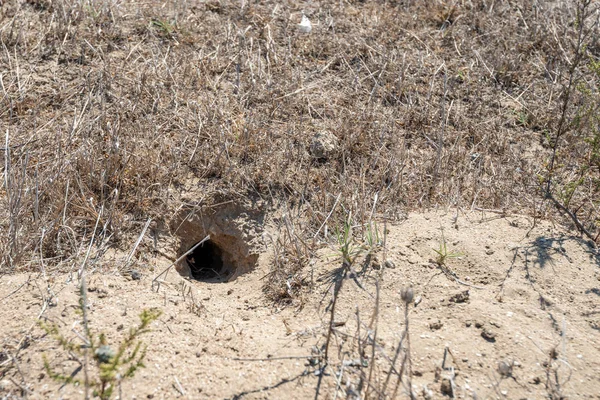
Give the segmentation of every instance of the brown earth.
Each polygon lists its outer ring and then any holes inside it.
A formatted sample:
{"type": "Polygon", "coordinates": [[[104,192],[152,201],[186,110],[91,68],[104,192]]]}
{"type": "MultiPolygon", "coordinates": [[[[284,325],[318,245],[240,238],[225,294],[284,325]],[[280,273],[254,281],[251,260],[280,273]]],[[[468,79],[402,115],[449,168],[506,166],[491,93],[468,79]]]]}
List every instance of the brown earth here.
{"type": "MultiPolygon", "coordinates": [[[[600,256],[586,241],[550,223],[496,213],[458,213],[453,211],[410,214],[404,221],[389,227],[386,243],[368,263],[358,257],[342,287],[337,304],[328,366],[324,369],[319,398],[354,398],[362,377],[372,386],[372,394],[381,389],[405,325],[400,289],[412,285],[416,299],[409,307],[410,357],[412,361],[412,385],[416,398],[445,398],[452,392],[456,398],[538,399],[543,398],[600,398],[600,256]],[[433,260],[444,240],[447,245],[446,275],[433,260]],[[376,349],[366,344],[365,335],[376,336],[376,349]]],[[[341,261],[335,248],[322,248],[312,266],[315,292],[307,293],[297,305],[280,308],[267,300],[262,289],[273,253],[261,254],[256,268],[225,284],[185,280],[172,271],[157,291],[152,289],[152,279],[172,262],[166,258],[149,256],[147,263],[137,265],[141,280],[114,274],[114,263],[122,263],[124,255],[107,255],[89,267],[87,302],[91,329],[108,334],[109,344],[123,337],[128,328],[136,324],[141,310],[156,307],[164,312],[142,339],[148,346],[146,368],[122,383],[122,398],[156,398],[314,399],[319,377],[318,350],[325,342],[330,313],[326,309],[331,300],[331,285],[341,261]]],[[[70,375],[80,364],[37,325],[37,319],[55,322],[65,337],[78,343],[75,331],[82,332],[81,315],[77,312],[78,288],[74,273],[3,275],[0,279],[2,352],[0,356],[2,376],[0,391],[2,398],[59,399],[83,398],[83,387],[61,386],[48,377],[41,358],[45,354],[54,369],[70,375]]],[[[409,398],[406,383],[399,389],[399,398],[409,398]]]]}

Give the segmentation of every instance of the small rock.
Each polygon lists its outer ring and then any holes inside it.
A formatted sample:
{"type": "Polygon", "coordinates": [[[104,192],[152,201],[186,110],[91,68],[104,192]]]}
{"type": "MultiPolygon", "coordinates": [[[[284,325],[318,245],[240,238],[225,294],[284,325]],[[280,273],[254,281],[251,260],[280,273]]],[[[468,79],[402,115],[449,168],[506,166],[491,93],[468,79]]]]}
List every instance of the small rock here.
{"type": "Polygon", "coordinates": [[[454,295],[449,299],[450,302],[459,303],[463,303],[468,301],[469,299],[469,290],[466,290],[462,292],[454,295]]]}
{"type": "Polygon", "coordinates": [[[491,342],[495,342],[496,340],[496,334],[492,331],[487,328],[483,328],[481,334],[481,335],[486,341],[491,342]]]}
{"type": "Polygon", "coordinates": [[[442,328],[443,327],[443,323],[439,320],[438,321],[430,323],[429,326],[429,327],[432,331],[434,330],[438,330],[442,328]]]}
{"type": "Polygon", "coordinates": [[[142,275],[141,274],[138,270],[132,270],[130,274],[132,279],[135,280],[141,280],[142,275]]]}
{"type": "Polygon", "coordinates": [[[478,320],[479,321],[475,321],[475,327],[477,328],[481,328],[485,325],[484,324],[483,322],[478,320]]]}
{"type": "Polygon", "coordinates": [[[454,396],[453,390],[451,382],[448,378],[443,378],[442,380],[440,389],[442,394],[450,397],[453,398],[454,396]]]}
{"type": "Polygon", "coordinates": [[[394,262],[390,259],[386,259],[384,263],[384,266],[387,268],[391,269],[395,269],[396,267],[394,262]]]}
{"type": "Polygon", "coordinates": [[[422,296],[417,296],[414,301],[415,308],[422,300],[422,296]]]}
{"type": "Polygon", "coordinates": [[[508,377],[512,376],[512,372],[513,366],[512,364],[506,361],[500,361],[498,364],[498,371],[502,377],[508,377]]]}
{"type": "Polygon", "coordinates": [[[489,249],[485,251],[486,255],[493,255],[495,251],[493,249],[489,249]]]}
{"type": "Polygon", "coordinates": [[[328,131],[323,131],[314,135],[311,142],[309,150],[311,155],[318,160],[326,160],[335,153],[339,146],[337,137],[328,131]]]}

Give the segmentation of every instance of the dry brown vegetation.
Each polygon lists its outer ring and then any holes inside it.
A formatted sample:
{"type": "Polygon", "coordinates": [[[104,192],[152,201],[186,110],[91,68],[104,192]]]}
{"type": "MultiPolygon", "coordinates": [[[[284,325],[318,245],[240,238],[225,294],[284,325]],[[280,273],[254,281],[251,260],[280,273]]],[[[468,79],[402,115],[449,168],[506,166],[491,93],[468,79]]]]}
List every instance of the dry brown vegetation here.
{"type": "MultiPolygon", "coordinates": [[[[102,239],[114,244],[148,218],[165,221],[180,204],[180,193],[190,181],[205,193],[198,203],[209,202],[212,195],[261,197],[275,205],[286,204],[305,210],[304,233],[317,230],[341,193],[342,205],[363,223],[378,193],[378,213],[390,216],[419,207],[450,205],[467,209],[479,207],[547,215],[537,177],[545,176],[563,104],[563,97],[574,55],[582,50],[583,60],[573,73],[575,82],[566,112],[567,132],[560,138],[558,171],[563,185],[583,179],[569,205],[580,214],[589,230],[596,233],[598,176],[597,99],[598,74],[588,66],[599,61],[597,38],[591,31],[577,50],[577,2],[359,2],[308,4],[265,2],[206,2],[4,1],[1,9],[2,133],[9,149],[2,149],[4,183],[1,210],[3,271],[26,266],[37,247],[43,257],[61,261],[75,254],[82,239],[90,234],[101,208],[102,239]],[[340,140],[337,152],[324,162],[312,159],[308,151],[313,134],[328,129],[340,140]],[[303,11],[313,20],[314,30],[310,35],[299,34],[296,25],[303,11]],[[577,125],[571,121],[584,110],[588,119],[577,125]],[[594,151],[583,139],[595,140],[594,151]]],[[[585,28],[598,29],[593,12],[585,28]]]]}
{"type": "Polygon", "coordinates": [[[150,217],[152,230],[169,235],[168,225],[179,210],[232,200],[260,202],[275,212],[274,224],[281,234],[266,244],[274,246],[273,267],[264,288],[272,300],[298,303],[312,277],[307,263],[334,229],[352,223],[357,237],[365,238],[374,220],[396,221],[408,211],[436,207],[527,214],[537,219],[551,218],[577,229],[596,244],[600,234],[600,82],[599,3],[595,1],[480,0],[430,1],[211,1],[135,2],[104,0],[0,0],[0,168],[3,182],[0,191],[0,272],[67,270],[84,255],[91,239],[96,259],[110,248],[128,249],[150,217]],[[336,136],[333,150],[318,159],[310,149],[316,134],[326,131],[336,136]],[[303,13],[313,22],[311,34],[301,33],[297,26],[303,13]],[[191,201],[186,192],[200,193],[191,201]]]}

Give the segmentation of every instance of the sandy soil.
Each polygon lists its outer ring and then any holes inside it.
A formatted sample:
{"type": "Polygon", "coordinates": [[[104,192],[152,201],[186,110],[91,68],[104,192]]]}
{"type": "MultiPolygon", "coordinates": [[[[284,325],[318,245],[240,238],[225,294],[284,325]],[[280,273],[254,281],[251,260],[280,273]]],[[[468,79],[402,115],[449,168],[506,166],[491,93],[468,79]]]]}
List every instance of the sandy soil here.
{"type": "MultiPolygon", "coordinates": [[[[338,379],[337,398],[352,398],[362,373],[364,377],[373,365],[372,385],[380,389],[404,328],[404,310],[399,288],[412,285],[418,304],[410,304],[409,321],[413,389],[417,398],[449,398],[449,384],[456,398],[548,399],[554,390],[547,384],[558,376],[559,392],[566,398],[600,398],[600,257],[586,242],[548,222],[539,222],[532,230],[531,218],[480,213],[462,214],[435,212],[410,215],[404,222],[389,227],[386,254],[378,253],[376,262],[355,265],[356,276],[344,282],[336,312],[336,326],[330,350],[331,362],[323,377],[319,398],[335,398],[338,379]],[[440,245],[442,228],[449,251],[462,254],[447,259],[448,275],[430,261],[440,245]],[[364,360],[356,362],[358,338],[376,334],[375,364],[370,347],[364,351],[364,360]],[[376,321],[370,324],[376,306],[375,282],[379,282],[379,306],[376,321]],[[512,372],[501,374],[498,368],[500,361],[512,366],[512,372]],[[357,330],[357,316],[363,322],[357,330]]],[[[333,248],[323,248],[314,266],[315,290],[294,306],[279,307],[268,302],[263,293],[263,284],[271,254],[261,254],[258,268],[232,282],[215,284],[185,280],[172,272],[157,293],[151,289],[152,278],[170,263],[167,259],[152,259],[148,265],[137,265],[143,276],[139,281],[113,273],[108,259],[88,277],[88,307],[92,330],[106,332],[110,343],[122,337],[129,327],[137,323],[139,314],[144,308],[156,307],[164,312],[142,339],[149,346],[145,366],[131,379],[122,383],[122,399],[208,398],[213,399],[313,399],[319,378],[315,352],[325,342],[329,313],[325,310],[331,298],[331,280],[340,262],[333,248]]],[[[81,331],[75,274],[49,274],[47,281],[39,274],[1,276],[0,281],[1,314],[0,397],[20,398],[25,391],[29,399],[82,399],[83,388],[66,385],[61,387],[46,375],[41,357],[44,353],[55,370],[70,374],[80,365],[35,323],[39,317],[57,323],[65,336],[77,342],[75,331],[81,331]]],[[[398,396],[408,398],[405,385],[398,396]]]]}

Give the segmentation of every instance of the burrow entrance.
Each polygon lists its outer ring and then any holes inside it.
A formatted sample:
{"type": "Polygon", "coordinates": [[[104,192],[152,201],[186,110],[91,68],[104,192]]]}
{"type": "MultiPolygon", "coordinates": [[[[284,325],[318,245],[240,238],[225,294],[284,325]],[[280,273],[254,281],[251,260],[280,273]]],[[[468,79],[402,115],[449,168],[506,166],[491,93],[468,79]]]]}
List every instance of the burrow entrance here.
{"type": "Polygon", "coordinates": [[[232,271],[231,266],[225,267],[225,264],[223,260],[223,252],[220,247],[211,240],[207,240],[196,247],[193,252],[186,256],[186,261],[190,270],[191,277],[199,281],[219,279],[220,280],[226,280],[235,270],[232,271]]]}
{"type": "Polygon", "coordinates": [[[202,209],[184,210],[171,222],[171,227],[178,240],[177,259],[198,245],[195,249],[177,264],[176,268],[180,275],[199,281],[210,282],[223,282],[232,281],[240,275],[253,270],[257,264],[259,252],[263,249],[259,239],[262,233],[263,221],[263,214],[250,208],[245,208],[232,203],[228,203],[223,206],[202,209]],[[208,235],[208,239],[202,242],[208,235]]]}

